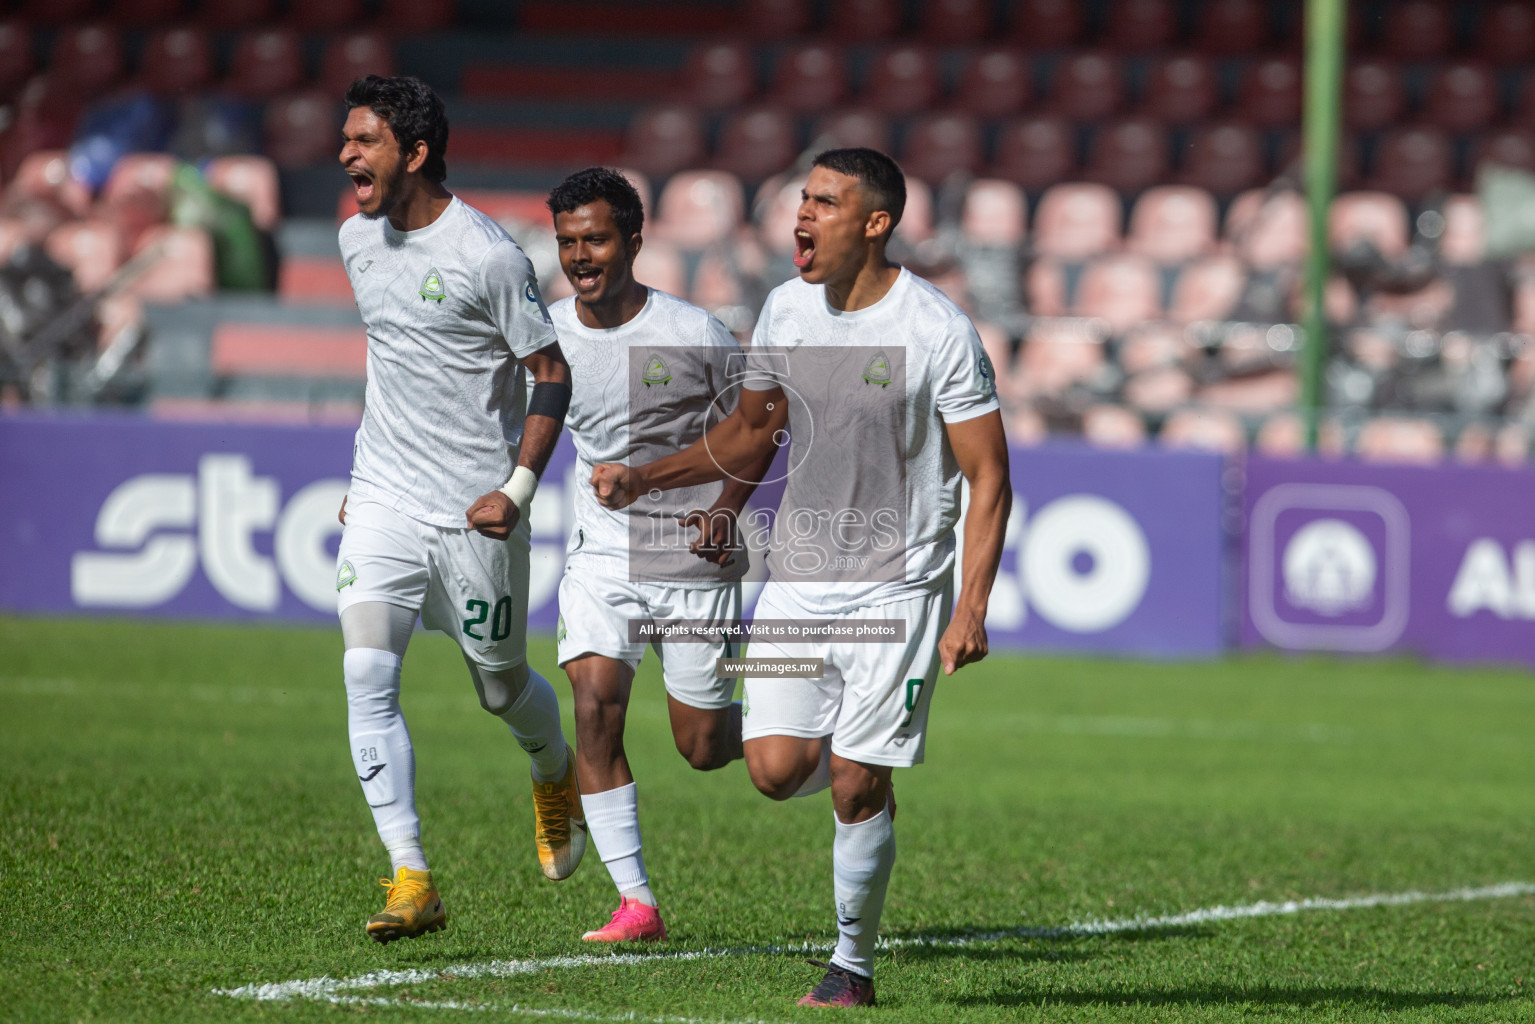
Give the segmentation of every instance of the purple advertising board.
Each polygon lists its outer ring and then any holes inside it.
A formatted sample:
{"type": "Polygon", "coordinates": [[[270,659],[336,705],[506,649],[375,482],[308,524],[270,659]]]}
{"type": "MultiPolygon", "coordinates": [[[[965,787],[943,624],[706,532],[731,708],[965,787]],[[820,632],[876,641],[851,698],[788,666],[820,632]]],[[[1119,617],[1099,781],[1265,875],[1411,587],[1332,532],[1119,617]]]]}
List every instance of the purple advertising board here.
{"type": "MultiPolygon", "coordinates": [[[[0,417],[0,609],[40,613],[138,614],[178,618],[332,621],[335,606],[337,510],[347,488],[353,433],[350,428],[171,423],[133,417],[22,416],[0,417]]],[[[1003,648],[1093,651],[1160,656],[1211,656],[1224,647],[1221,460],[1211,455],[1155,451],[1105,452],[1076,445],[1013,450],[1014,506],[988,620],[993,644],[1003,648]]],[[[576,487],[573,452],[567,437],[546,472],[531,514],[530,627],[553,630],[557,618],[556,595],[576,487]]],[[[761,585],[760,551],[744,595],[749,609],[761,585]]],[[[777,487],[759,494],[759,506],[773,503],[777,487]]]]}
{"type": "Polygon", "coordinates": [[[1246,467],[1242,637],[1244,645],[1308,651],[1413,652],[1436,660],[1535,663],[1535,523],[1528,510],[1535,505],[1535,472],[1489,467],[1393,467],[1347,462],[1251,459],[1246,467]]]}

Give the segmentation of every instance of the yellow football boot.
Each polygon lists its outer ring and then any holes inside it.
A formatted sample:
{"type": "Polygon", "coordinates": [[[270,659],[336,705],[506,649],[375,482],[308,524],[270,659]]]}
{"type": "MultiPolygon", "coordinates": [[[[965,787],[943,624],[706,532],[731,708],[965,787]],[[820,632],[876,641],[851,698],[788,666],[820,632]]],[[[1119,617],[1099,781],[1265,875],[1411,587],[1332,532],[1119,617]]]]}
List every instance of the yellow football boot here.
{"type": "Polygon", "coordinates": [[[560,780],[548,783],[533,782],[532,790],[535,813],[535,842],[543,872],[551,880],[562,880],[573,874],[583,857],[587,843],[587,833],[575,771],[575,752],[567,745],[568,770],[560,780]]]}
{"type": "Polygon", "coordinates": [[[413,938],[424,934],[443,930],[447,922],[445,910],[429,871],[419,871],[401,866],[394,880],[380,879],[380,884],[388,888],[385,909],[369,919],[366,928],[369,937],[380,943],[387,943],[400,938],[413,938]]]}

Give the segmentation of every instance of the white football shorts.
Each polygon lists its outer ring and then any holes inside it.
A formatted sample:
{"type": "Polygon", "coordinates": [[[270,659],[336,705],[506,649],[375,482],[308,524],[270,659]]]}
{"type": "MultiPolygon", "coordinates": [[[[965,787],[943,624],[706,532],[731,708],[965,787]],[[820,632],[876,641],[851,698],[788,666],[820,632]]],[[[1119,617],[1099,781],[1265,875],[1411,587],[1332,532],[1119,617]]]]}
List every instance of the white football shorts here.
{"type": "Polygon", "coordinates": [[[374,500],[348,501],[337,559],[338,614],[357,602],[380,601],[420,612],[423,626],[452,636],[472,662],[485,669],[497,671],[525,663],[530,541],[528,521],[524,517],[507,541],[498,541],[471,530],[440,527],[419,522],[374,500]]]}
{"type": "Polygon", "coordinates": [[[708,642],[668,640],[630,642],[629,620],[690,620],[724,624],[739,623],[741,611],[740,584],[735,582],[703,587],[678,587],[655,583],[638,583],[607,576],[566,571],[559,585],[558,661],[561,666],[582,655],[593,654],[623,661],[632,669],[639,665],[648,644],[660,660],[666,692],[683,704],[702,709],[721,709],[733,702],[735,678],[716,679],[716,658],[733,657],[737,647],[732,641],[708,642]]]}
{"type": "Polygon", "coordinates": [[[746,677],[742,736],[746,740],[772,735],[832,738],[832,752],[846,759],[874,765],[908,767],[923,763],[928,712],[939,670],[938,645],[952,612],[952,580],[935,592],[900,601],[868,606],[834,617],[806,610],[795,601],[793,584],[767,582],[754,612],[755,619],[789,619],[798,621],[896,619],[906,621],[906,641],[869,643],[831,642],[789,643],[755,640],[749,644],[748,657],[824,659],[822,678],[746,677]]]}

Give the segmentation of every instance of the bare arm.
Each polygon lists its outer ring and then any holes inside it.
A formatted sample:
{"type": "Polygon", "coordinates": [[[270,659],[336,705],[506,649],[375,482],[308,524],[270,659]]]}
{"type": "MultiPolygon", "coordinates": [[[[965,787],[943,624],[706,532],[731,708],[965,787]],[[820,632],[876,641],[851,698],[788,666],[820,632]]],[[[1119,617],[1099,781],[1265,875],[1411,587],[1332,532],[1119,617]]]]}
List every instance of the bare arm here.
{"type": "Polygon", "coordinates": [[[697,526],[700,536],[690,544],[690,551],[705,561],[722,566],[729,563],[741,546],[737,526],[738,518],[752,495],[769,470],[778,446],[774,445],[767,450],[750,470],[740,476],[727,479],[719,497],[708,509],[694,509],[683,517],[684,526],[697,526]]]}
{"type": "MultiPolygon", "coordinates": [[[[468,527],[494,539],[505,540],[519,523],[521,512],[506,491],[497,489],[480,496],[466,512],[468,527]]],[[[541,476],[549,461],[563,426],[563,417],[531,413],[525,419],[517,467],[529,469],[535,476],[541,476]]],[[[556,342],[523,358],[523,364],[530,372],[533,384],[555,384],[570,388],[570,370],[556,342]]]]}
{"type": "Polygon", "coordinates": [[[938,646],[945,674],[951,675],[960,667],[983,659],[989,651],[984,618],[999,562],[1012,498],[1007,448],[1000,413],[995,411],[957,423],[945,424],[944,429],[954,455],[970,489],[968,510],[965,517],[961,591],[956,599],[951,620],[938,646]]]}

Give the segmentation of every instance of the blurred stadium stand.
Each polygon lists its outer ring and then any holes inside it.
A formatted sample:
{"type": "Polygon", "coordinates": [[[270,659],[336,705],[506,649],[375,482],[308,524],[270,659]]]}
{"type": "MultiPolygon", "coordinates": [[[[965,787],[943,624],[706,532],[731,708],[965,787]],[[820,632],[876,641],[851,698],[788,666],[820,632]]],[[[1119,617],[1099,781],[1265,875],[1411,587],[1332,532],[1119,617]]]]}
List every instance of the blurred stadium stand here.
{"type": "MultiPolygon", "coordinates": [[[[452,122],[449,186],[505,222],[531,255],[550,299],[566,294],[541,197],[566,172],[597,161],[625,167],[643,188],[650,217],[641,271],[647,281],[707,305],[744,338],[767,291],[793,274],[789,233],[809,153],[830,145],[871,145],[896,153],[912,180],[912,198],[894,255],[945,289],[974,315],[993,362],[1014,442],[1066,434],[1113,447],[1147,443],[1284,453],[1300,450],[1296,370],[1300,285],[1309,232],[1298,176],[1302,5],[1242,0],[602,0],[577,7],[541,0],[0,0],[0,401],[138,405],[159,416],[346,420],[361,408],[364,340],[334,239],[337,220],[353,210],[335,159],[344,86],[362,73],[416,73],[445,94],[452,122]]],[[[1389,460],[1526,460],[1535,416],[1535,257],[1484,258],[1485,217],[1475,184],[1484,164],[1535,170],[1535,5],[1527,0],[1362,0],[1351,5],[1340,189],[1328,235],[1337,258],[1325,305],[1337,339],[1328,367],[1323,452],[1389,460]]]]}

